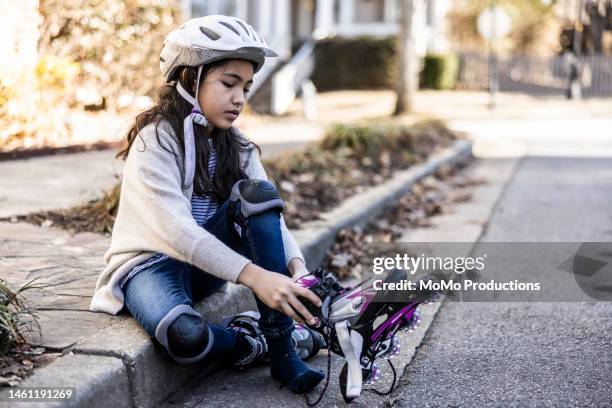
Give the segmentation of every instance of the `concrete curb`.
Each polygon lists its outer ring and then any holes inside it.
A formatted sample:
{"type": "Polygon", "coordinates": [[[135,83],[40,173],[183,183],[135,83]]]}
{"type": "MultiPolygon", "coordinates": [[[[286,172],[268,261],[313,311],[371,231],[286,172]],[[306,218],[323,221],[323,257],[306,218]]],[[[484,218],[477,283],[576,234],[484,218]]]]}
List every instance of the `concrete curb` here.
{"type": "Polygon", "coordinates": [[[18,387],[34,387],[38,388],[61,387],[72,387],[76,389],[72,398],[63,401],[51,402],[23,402],[16,400],[13,404],[8,398],[8,392],[6,388],[0,395],[0,406],[7,407],[47,408],[51,406],[58,407],[79,407],[88,406],[104,408],[116,408],[131,407],[128,370],[123,362],[118,358],[93,355],[80,355],[69,353],[48,366],[41,369],[21,383],[18,387]]]}
{"type": "MultiPolygon", "coordinates": [[[[20,385],[30,387],[69,386],[77,388],[75,399],[57,404],[57,406],[119,407],[126,406],[144,407],[155,406],[175,391],[190,378],[197,374],[211,371],[215,368],[198,364],[186,366],[176,364],[161,352],[132,318],[125,317],[94,335],[75,344],[67,355],[39,370],[20,385]]],[[[335,209],[322,215],[322,220],[306,223],[303,228],[293,232],[311,268],[317,266],[323,259],[328,248],[333,244],[338,230],[353,226],[363,226],[380,214],[400,197],[411,189],[413,184],[444,166],[452,166],[471,158],[472,142],[460,139],[451,147],[431,157],[427,162],[397,173],[387,182],[350,198],[335,209]]],[[[225,316],[257,307],[251,291],[243,286],[230,283],[222,290],[193,306],[211,321],[218,322],[225,316]]],[[[6,401],[6,389],[0,393],[0,400],[6,401]]]]}

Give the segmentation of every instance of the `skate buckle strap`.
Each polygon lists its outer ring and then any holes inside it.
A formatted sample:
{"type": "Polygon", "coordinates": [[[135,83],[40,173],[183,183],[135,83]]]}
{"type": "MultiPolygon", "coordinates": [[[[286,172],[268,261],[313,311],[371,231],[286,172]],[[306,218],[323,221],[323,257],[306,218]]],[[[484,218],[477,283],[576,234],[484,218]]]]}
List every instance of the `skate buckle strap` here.
{"type": "MultiPolygon", "coordinates": [[[[258,358],[262,357],[265,353],[265,348],[261,341],[257,340],[249,335],[247,334],[245,338],[250,344],[251,349],[251,353],[242,357],[239,361],[235,363],[235,366],[239,367],[245,367],[250,365],[258,358]]],[[[249,332],[243,331],[244,334],[249,332]]]]}
{"type": "Polygon", "coordinates": [[[363,381],[360,360],[363,344],[363,340],[361,336],[358,332],[349,330],[349,322],[345,320],[335,324],[336,331],[339,344],[342,350],[348,366],[347,374],[346,395],[349,398],[355,398],[361,395],[363,381]]]}
{"type": "Polygon", "coordinates": [[[221,324],[225,327],[243,334],[251,347],[251,353],[241,358],[235,365],[240,368],[249,366],[257,360],[266,360],[266,356],[268,352],[267,342],[262,332],[258,326],[258,321],[261,315],[257,312],[251,311],[247,311],[233,316],[228,316],[223,318],[221,324]]]}

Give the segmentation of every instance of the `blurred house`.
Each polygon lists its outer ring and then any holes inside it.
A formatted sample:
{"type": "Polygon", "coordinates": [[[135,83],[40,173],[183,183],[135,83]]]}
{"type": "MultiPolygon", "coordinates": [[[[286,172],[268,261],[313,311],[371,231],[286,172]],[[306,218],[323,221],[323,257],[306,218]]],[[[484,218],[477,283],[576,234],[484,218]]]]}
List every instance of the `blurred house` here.
{"type": "MultiPolygon", "coordinates": [[[[314,9],[314,26],[311,33],[316,39],[334,35],[345,37],[351,37],[364,35],[381,36],[395,36],[399,31],[399,18],[400,0],[317,0],[314,9]]],[[[450,5],[450,0],[415,0],[414,30],[417,35],[417,52],[421,55],[428,51],[442,51],[446,49],[445,30],[445,17],[450,5]]],[[[304,9],[303,4],[309,1],[293,1],[304,9]]],[[[305,29],[297,32],[302,36],[306,34],[305,29]]]]}
{"type": "MultiPolygon", "coordinates": [[[[255,98],[260,110],[278,114],[283,113],[308,80],[314,66],[314,44],[319,40],[335,36],[342,37],[371,36],[381,37],[395,36],[399,31],[399,20],[400,0],[182,0],[185,19],[212,14],[232,15],[243,19],[252,25],[281,57],[270,61],[256,77],[254,92],[259,91],[255,98]]],[[[452,0],[415,0],[414,30],[416,35],[416,54],[422,56],[428,52],[442,52],[447,49],[445,17],[452,0]]]]}
{"type": "Polygon", "coordinates": [[[260,84],[262,79],[269,77],[270,73],[275,69],[275,65],[291,57],[290,4],[288,0],[181,0],[185,19],[214,14],[232,15],[240,18],[252,25],[268,44],[280,57],[276,59],[270,59],[264,66],[258,76],[253,93],[257,91],[258,84],[260,84]]]}

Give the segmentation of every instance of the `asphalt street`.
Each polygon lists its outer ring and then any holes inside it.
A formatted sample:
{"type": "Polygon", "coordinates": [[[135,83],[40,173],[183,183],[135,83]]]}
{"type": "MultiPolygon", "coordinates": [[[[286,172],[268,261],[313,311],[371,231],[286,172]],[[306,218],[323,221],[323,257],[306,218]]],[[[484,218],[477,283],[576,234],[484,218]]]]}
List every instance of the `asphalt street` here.
{"type": "MultiPolygon", "coordinates": [[[[561,301],[571,299],[558,296],[555,302],[445,302],[390,400],[395,407],[504,407],[508,406],[593,407],[612,407],[612,355],[610,335],[612,331],[612,302],[585,302],[561,301]]],[[[612,215],[607,210],[612,199],[612,160],[599,158],[542,157],[525,157],[518,167],[496,207],[480,242],[506,242],[511,254],[513,242],[563,242],[612,241],[612,215]]],[[[508,262],[508,268],[518,280],[540,279],[550,292],[580,291],[578,285],[568,289],[568,279],[553,279],[558,275],[534,276],[531,269],[508,262]]]]}

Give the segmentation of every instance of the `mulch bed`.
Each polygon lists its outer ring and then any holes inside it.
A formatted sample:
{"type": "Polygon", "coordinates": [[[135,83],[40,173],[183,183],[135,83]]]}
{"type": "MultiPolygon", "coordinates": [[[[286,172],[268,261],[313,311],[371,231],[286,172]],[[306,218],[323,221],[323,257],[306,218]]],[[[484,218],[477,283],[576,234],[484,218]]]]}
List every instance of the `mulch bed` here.
{"type": "Polygon", "coordinates": [[[373,186],[378,185],[392,177],[395,172],[426,161],[434,152],[452,144],[458,137],[439,122],[433,121],[408,127],[382,128],[337,127],[331,130],[321,144],[306,150],[298,155],[281,156],[274,161],[266,164],[268,174],[278,187],[285,202],[284,217],[289,228],[298,229],[305,222],[320,219],[319,215],[334,208],[347,198],[373,186]]]}

